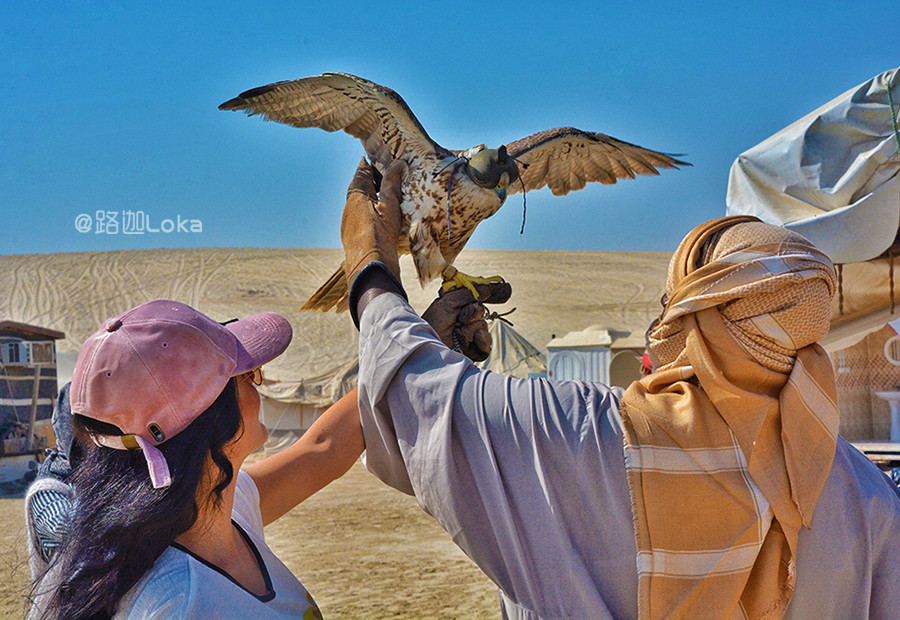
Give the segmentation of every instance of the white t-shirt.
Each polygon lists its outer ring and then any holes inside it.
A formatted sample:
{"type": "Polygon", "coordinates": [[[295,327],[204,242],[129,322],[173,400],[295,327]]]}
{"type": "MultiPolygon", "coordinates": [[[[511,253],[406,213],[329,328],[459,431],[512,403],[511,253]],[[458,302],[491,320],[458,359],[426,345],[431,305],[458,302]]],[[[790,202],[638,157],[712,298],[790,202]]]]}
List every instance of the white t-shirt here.
{"type": "Polygon", "coordinates": [[[301,583],[272,552],[265,542],[257,488],[249,475],[241,470],[237,476],[235,497],[232,518],[257,553],[269,593],[264,596],[258,596],[246,590],[227,575],[182,548],[168,547],[148,572],[122,599],[115,619],[209,618],[262,620],[272,618],[321,618],[321,614],[312,598],[301,583]]]}

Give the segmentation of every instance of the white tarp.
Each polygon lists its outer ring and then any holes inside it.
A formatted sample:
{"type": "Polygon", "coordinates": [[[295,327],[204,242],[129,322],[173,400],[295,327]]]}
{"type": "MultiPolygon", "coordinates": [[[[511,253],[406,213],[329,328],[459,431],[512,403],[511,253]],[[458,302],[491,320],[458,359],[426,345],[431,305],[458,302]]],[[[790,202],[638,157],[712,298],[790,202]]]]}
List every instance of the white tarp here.
{"type": "Polygon", "coordinates": [[[495,319],[488,327],[493,340],[491,355],[478,365],[487,370],[520,378],[526,378],[531,374],[541,374],[547,372],[545,356],[510,325],[501,319],[495,319]]]}
{"type": "Polygon", "coordinates": [[[900,222],[900,163],[888,87],[895,111],[900,110],[900,80],[897,69],[885,72],[850,90],[739,156],[731,168],[727,197],[727,214],[748,214],[798,232],[812,241],[836,263],[854,263],[876,258],[893,244],[900,222]]]}

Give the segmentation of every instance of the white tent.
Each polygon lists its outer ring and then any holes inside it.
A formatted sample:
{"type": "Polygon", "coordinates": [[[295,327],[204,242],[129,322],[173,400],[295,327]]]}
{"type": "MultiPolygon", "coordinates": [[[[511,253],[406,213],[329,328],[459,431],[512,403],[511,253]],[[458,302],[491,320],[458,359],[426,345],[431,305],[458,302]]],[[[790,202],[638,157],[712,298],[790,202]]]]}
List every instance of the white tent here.
{"type": "Polygon", "coordinates": [[[739,156],[732,166],[727,197],[727,214],[749,214],[796,231],[811,240],[836,263],[862,262],[878,257],[894,243],[900,221],[900,159],[897,154],[900,140],[896,132],[896,116],[900,98],[900,81],[897,69],[885,72],[846,92],[739,156]]]}

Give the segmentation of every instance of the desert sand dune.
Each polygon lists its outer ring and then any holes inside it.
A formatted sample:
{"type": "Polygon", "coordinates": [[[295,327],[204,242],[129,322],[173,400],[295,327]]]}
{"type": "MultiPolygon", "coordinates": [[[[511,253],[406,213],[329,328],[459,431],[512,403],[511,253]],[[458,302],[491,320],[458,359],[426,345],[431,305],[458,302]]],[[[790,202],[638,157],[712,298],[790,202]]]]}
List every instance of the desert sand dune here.
{"type": "MultiPolygon", "coordinates": [[[[64,331],[67,337],[57,345],[62,354],[73,354],[103,320],[146,300],[166,298],[188,303],[220,321],[268,309],[285,315],[294,327],[295,338],[285,355],[266,367],[268,379],[288,382],[321,375],[342,366],[355,357],[358,336],[347,314],[299,312],[300,306],[341,262],[340,250],[267,249],[194,249],[0,256],[0,317],[64,331]]],[[[510,318],[519,332],[542,351],[551,337],[595,325],[640,333],[658,312],[668,254],[659,252],[464,251],[456,264],[467,273],[489,275],[500,274],[513,284],[513,298],[497,310],[518,309],[510,318]]],[[[412,306],[423,311],[437,293],[437,281],[423,290],[415,280],[411,262],[406,256],[400,263],[412,306]]]]}

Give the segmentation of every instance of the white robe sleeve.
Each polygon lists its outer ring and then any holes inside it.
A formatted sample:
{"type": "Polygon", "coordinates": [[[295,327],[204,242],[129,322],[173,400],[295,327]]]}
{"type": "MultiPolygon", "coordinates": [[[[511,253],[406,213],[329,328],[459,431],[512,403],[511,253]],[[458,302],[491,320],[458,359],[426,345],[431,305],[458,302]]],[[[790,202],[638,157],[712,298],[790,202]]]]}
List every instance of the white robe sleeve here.
{"type": "Polygon", "coordinates": [[[635,553],[617,400],[612,390],[600,384],[517,379],[481,370],[465,357],[445,347],[431,330],[400,297],[384,293],[368,304],[361,318],[359,404],[366,445],[366,467],[392,487],[415,495],[425,511],[434,516],[451,537],[513,601],[544,616],[578,615],[578,610],[592,610],[592,617],[631,616],[636,598],[635,553]],[[622,579],[600,579],[598,574],[620,572],[622,579]]]}

